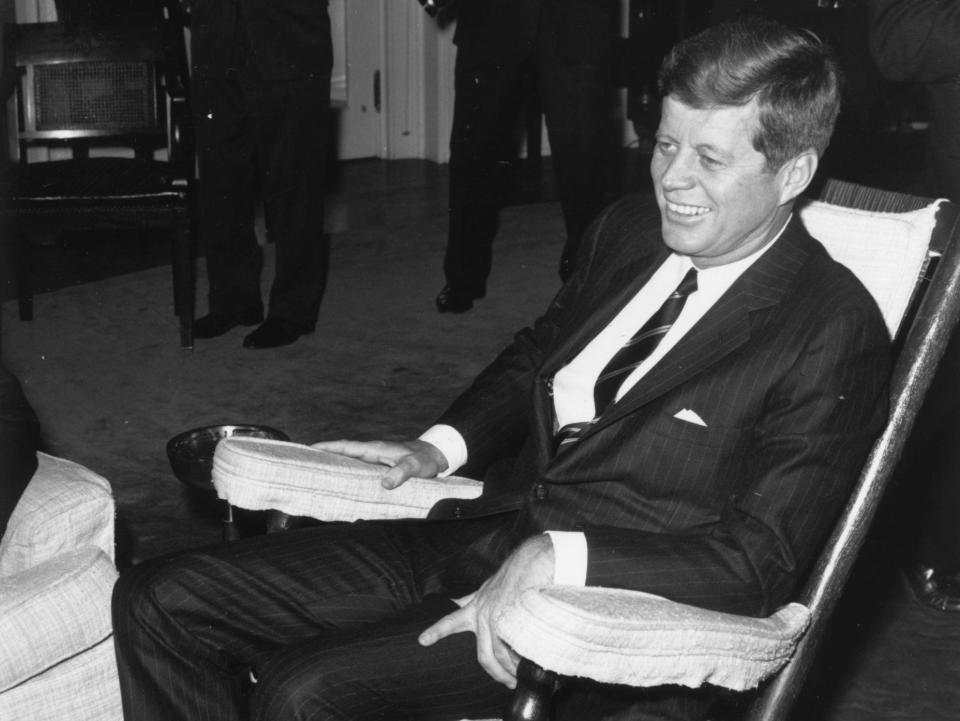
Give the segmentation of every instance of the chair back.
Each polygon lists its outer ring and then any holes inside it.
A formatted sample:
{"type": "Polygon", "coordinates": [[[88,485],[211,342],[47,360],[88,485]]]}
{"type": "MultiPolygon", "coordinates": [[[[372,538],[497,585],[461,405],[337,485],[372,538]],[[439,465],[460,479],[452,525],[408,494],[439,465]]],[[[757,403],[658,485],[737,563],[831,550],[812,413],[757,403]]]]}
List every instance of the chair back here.
{"type": "Polygon", "coordinates": [[[85,158],[92,146],[132,148],[138,157],[151,158],[156,150],[168,146],[170,125],[164,85],[183,81],[183,73],[176,60],[177,37],[166,23],[146,24],[86,26],[55,23],[8,24],[5,46],[13,56],[9,61],[17,70],[18,145],[21,162],[26,161],[28,148],[35,145],[70,148],[73,159],[85,158]]]}
{"type": "MultiPolygon", "coordinates": [[[[811,610],[811,624],[788,665],[763,688],[747,713],[747,721],[786,721],[827,630],[829,620],[848,579],[884,493],[889,484],[951,334],[960,316],[960,205],[942,200],[935,211],[935,222],[925,225],[912,213],[930,205],[932,200],[838,181],[827,182],[820,200],[869,212],[905,214],[928,229],[926,254],[916,274],[913,265],[899,270],[911,287],[901,313],[905,320],[887,317],[889,327],[895,328],[895,362],[890,384],[890,408],[887,423],[874,445],[852,495],[798,599],[811,610]]],[[[893,251],[880,249],[877,257],[893,251]]],[[[883,264],[890,258],[879,258],[883,264]]]]}

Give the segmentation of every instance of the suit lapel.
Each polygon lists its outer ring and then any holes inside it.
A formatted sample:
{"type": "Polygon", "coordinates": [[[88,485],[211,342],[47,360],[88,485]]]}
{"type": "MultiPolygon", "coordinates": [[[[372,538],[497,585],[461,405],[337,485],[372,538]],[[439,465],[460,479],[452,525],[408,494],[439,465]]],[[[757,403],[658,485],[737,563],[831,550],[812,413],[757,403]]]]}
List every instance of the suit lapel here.
{"type": "Polygon", "coordinates": [[[749,268],[677,344],[584,435],[589,435],[639,409],[654,399],[684,383],[749,341],[753,330],[750,315],[759,310],[779,304],[809,253],[809,238],[796,216],[783,234],[768,251],[749,268]]]}

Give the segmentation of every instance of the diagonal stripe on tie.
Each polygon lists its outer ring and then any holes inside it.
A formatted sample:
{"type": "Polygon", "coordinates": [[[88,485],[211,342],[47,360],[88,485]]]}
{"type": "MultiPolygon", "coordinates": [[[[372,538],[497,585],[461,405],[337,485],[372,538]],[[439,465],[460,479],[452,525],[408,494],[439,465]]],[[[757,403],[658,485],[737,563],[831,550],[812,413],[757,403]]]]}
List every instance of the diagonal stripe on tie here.
{"type": "Polygon", "coordinates": [[[651,317],[611,359],[601,372],[593,391],[597,418],[612,405],[622,383],[633,371],[647,359],[670,329],[679,316],[688,296],[697,289],[697,271],[692,267],[686,274],[677,288],[651,317]]]}

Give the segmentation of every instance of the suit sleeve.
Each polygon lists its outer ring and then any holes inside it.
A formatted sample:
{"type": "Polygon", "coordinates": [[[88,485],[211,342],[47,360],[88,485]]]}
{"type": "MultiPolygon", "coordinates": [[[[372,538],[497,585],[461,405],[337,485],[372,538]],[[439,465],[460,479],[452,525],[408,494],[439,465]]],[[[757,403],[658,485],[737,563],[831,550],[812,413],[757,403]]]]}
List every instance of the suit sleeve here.
{"type": "Polygon", "coordinates": [[[609,228],[618,214],[616,205],[604,211],[588,230],[581,245],[575,274],[561,289],[543,314],[530,326],[519,331],[513,339],[436,421],[456,428],[465,440],[469,455],[468,474],[484,470],[495,461],[515,455],[529,434],[533,404],[532,396],[538,372],[572,309],[576,304],[584,283],[597,259],[603,257],[605,243],[617,233],[609,228]]]}
{"type": "Polygon", "coordinates": [[[605,526],[585,528],[589,551],[587,584],[639,589],[698,606],[742,614],[769,614],[786,600],[804,575],[846,499],[886,414],[886,381],[889,364],[889,345],[870,309],[852,307],[824,317],[817,333],[802,346],[792,367],[770,391],[745,451],[744,476],[735,483],[737,490],[725,504],[719,522],[707,528],[680,533],[656,533],[605,526]]]}

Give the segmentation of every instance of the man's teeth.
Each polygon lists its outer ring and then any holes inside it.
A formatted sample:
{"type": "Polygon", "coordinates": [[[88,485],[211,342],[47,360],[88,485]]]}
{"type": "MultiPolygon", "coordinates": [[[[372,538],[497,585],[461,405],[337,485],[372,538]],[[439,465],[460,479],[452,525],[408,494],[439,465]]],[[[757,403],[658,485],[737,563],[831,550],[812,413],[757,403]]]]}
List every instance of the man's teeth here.
{"type": "Polygon", "coordinates": [[[685,205],[668,202],[667,203],[668,210],[679,214],[692,216],[701,215],[708,213],[710,209],[701,206],[685,205]]]}

